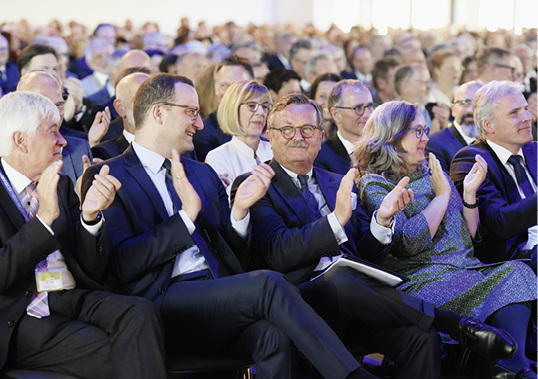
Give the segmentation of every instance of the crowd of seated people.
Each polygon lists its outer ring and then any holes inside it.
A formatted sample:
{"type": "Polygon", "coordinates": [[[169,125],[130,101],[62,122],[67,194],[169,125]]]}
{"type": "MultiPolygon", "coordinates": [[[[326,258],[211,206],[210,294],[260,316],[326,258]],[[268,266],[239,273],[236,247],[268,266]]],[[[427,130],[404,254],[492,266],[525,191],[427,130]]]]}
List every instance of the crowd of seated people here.
{"type": "Polygon", "coordinates": [[[65,28],[57,20],[42,28],[23,21],[0,24],[0,304],[0,375],[11,369],[49,371],[84,378],[165,378],[167,355],[226,354],[254,363],[257,378],[291,378],[320,375],[327,378],[375,378],[349,349],[383,354],[395,362],[398,378],[438,378],[451,370],[441,363],[442,343],[457,343],[475,353],[479,364],[467,368],[467,375],[498,378],[536,378],[537,134],[537,40],[535,28],[517,36],[510,32],[392,31],[385,36],[356,26],[346,34],[333,24],[327,32],[312,27],[237,25],[231,22],[208,29],[204,21],[192,28],[184,17],[176,35],[165,35],[154,22],[135,28],[130,20],[123,25],[99,24],[92,31],[73,21],[65,28]],[[405,282],[396,288],[339,264],[348,255],[405,275],[405,282]]]}

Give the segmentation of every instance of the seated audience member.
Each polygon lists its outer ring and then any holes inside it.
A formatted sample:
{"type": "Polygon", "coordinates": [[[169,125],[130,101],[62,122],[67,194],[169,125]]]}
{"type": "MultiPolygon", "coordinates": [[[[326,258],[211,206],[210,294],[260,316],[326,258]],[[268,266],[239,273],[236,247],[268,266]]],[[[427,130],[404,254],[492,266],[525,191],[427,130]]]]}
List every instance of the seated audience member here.
{"type": "Polygon", "coordinates": [[[296,72],[301,78],[301,82],[300,83],[302,92],[306,94],[309,90],[311,85],[308,81],[306,75],[306,64],[310,58],[315,52],[316,50],[312,41],[308,39],[299,39],[293,43],[290,49],[289,56],[290,65],[292,70],[296,72]]]}
{"type": "Polygon", "coordinates": [[[268,73],[264,79],[263,84],[269,91],[273,103],[277,102],[283,97],[289,94],[301,92],[300,81],[301,79],[295,71],[284,69],[274,69],[268,73]]]}
{"type": "Polygon", "coordinates": [[[536,142],[532,141],[531,126],[531,116],[527,109],[528,105],[517,83],[493,81],[481,88],[474,97],[474,118],[481,139],[457,152],[452,162],[450,174],[461,194],[465,174],[473,166],[469,163],[477,154],[482,156],[488,165],[488,172],[484,182],[477,191],[480,216],[480,230],[483,241],[478,247],[476,254],[483,262],[498,262],[516,258],[531,259],[531,264],[536,271],[536,250],[538,230],[536,217],[537,211],[537,153],[536,142]]]}
{"type": "Polygon", "coordinates": [[[231,52],[232,55],[236,55],[245,59],[253,66],[258,63],[262,63],[262,56],[263,52],[261,48],[257,44],[250,40],[249,42],[237,44],[232,47],[231,52]]]}
{"type": "Polygon", "coordinates": [[[527,361],[524,349],[531,312],[532,302],[536,300],[537,278],[530,268],[523,263],[513,261],[497,266],[483,265],[473,254],[473,239],[479,239],[478,229],[479,219],[476,192],[486,176],[488,165],[482,157],[477,155],[473,164],[463,180],[463,201],[450,178],[442,169],[434,154],[430,153],[428,165],[424,153],[428,137],[425,131],[424,120],[416,106],[403,102],[390,102],[382,105],[374,111],[365,127],[361,141],[357,144],[354,155],[362,175],[358,184],[362,203],[368,215],[372,216],[384,206],[385,197],[399,185],[402,179],[406,181],[411,200],[407,205],[399,206],[399,212],[394,217],[394,239],[390,254],[383,262],[384,266],[409,278],[399,289],[431,303],[440,308],[450,310],[488,323],[509,333],[517,343],[518,348],[514,356],[499,361],[496,372],[509,372],[531,373],[527,378],[536,378],[527,361]]]}
{"type": "Polygon", "coordinates": [[[403,65],[421,65],[425,67],[427,66],[427,60],[425,55],[422,49],[418,48],[411,48],[409,49],[404,49],[399,57],[403,65]]]}
{"type": "Polygon", "coordinates": [[[322,143],[321,149],[315,160],[314,165],[329,171],[343,175],[349,171],[351,163],[350,156],[353,151],[354,145],[361,137],[363,128],[374,108],[371,94],[367,86],[358,80],[349,79],[338,82],[331,92],[327,104],[337,129],[337,134],[322,143]]]}
{"type": "Polygon", "coordinates": [[[476,54],[478,73],[478,80],[485,84],[486,84],[494,80],[499,81],[508,80],[512,80],[513,74],[516,68],[512,65],[511,58],[512,54],[509,51],[502,48],[490,46],[491,47],[485,47],[476,54]]]}
{"type": "Polygon", "coordinates": [[[91,148],[94,157],[104,160],[110,159],[123,153],[134,139],[135,129],[133,111],[133,104],[136,92],[143,81],[150,76],[146,73],[139,73],[141,72],[128,75],[120,80],[116,88],[116,98],[114,102],[114,107],[123,121],[123,131],[117,139],[104,141],[91,148]]]}
{"type": "MultiPolygon", "coordinates": [[[[111,173],[123,183],[112,205],[105,214],[109,227],[112,252],[109,265],[116,289],[127,294],[147,297],[160,308],[166,332],[166,344],[169,352],[185,354],[207,354],[224,351],[229,354],[254,361],[258,375],[262,378],[292,378],[292,342],[325,377],[338,378],[373,377],[357,363],[334,333],[302,299],[296,289],[280,274],[267,271],[244,273],[233,252],[245,249],[244,237],[248,232],[248,209],[264,192],[272,173],[268,166],[258,168],[252,178],[237,190],[234,206],[230,212],[225,190],[219,178],[208,165],[186,159],[179,161],[179,154],[193,149],[192,134],[204,127],[198,113],[197,95],[191,81],[185,77],[161,73],[150,77],[140,85],[134,100],[135,140],[122,156],[107,161],[111,173]]],[[[101,165],[88,167],[83,189],[90,185],[101,165]]]]}
{"type": "Polygon", "coordinates": [[[385,102],[391,101],[396,99],[398,95],[395,86],[395,74],[400,64],[398,59],[390,57],[386,57],[380,59],[375,62],[372,72],[372,85],[373,87],[372,94],[374,105],[377,106],[385,102]]]}
{"type": "MultiPolygon", "coordinates": [[[[219,104],[227,89],[234,83],[241,80],[254,80],[254,74],[251,65],[244,59],[233,55],[223,59],[217,64],[213,73],[214,81],[214,89],[215,95],[219,104]]],[[[204,119],[204,128],[196,133],[194,137],[195,150],[197,157],[200,162],[204,162],[208,152],[230,140],[230,136],[225,134],[220,127],[217,116],[218,107],[204,119]]]]}
{"type": "Polygon", "coordinates": [[[313,82],[308,97],[317,102],[321,106],[323,110],[325,134],[326,139],[332,138],[336,132],[336,126],[335,126],[329,109],[327,106],[327,102],[331,92],[334,87],[341,79],[339,75],[328,73],[318,76],[313,82]]]}
{"type": "Polygon", "coordinates": [[[177,57],[175,64],[175,73],[190,78],[196,86],[199,77],[203,71],[209,64],[209,60],[202,54],[198,52],[189,52],[187,51],[177,57]]]}
{"type": "Polygon", "coordinates": [[[93,70],[92,74],[80,80],[84,93],[84,98],[94,94],[104,87],[110,78],[110,72],[109,63],[110,57],[114,51],[114,47],[106,39],[95,39],[88,44],[85,51],[86,61],[89,67],[93,70]]]}
{"type": "Polygon", "coordinates": [[[266,55],[263,59],[267,64],[270,71],[277,69],[284,69],[291,70],[292,68],[289,59],[290,50],[293,44],[297,40],[297,36],[293,34],[285,33],[275,33],[275,50],[273,54],[266,55]]]}
{"type": "Polygon", "coordinates": [[[197,92],[199,97],[200,116],[204,119],[217,108],[218,104],[218,100],[215,94],[214,81],[213,73],[216,65],[214,64],[209,64],[201,73],[195,86],[197,92]]]}
{"type": "Polygon", "coordinates": [[[62,167],[61,150],[66,142],[58,132],[61,119],[58,110],[51,101],[36,93],[17,91],[0,99],[0,146],[2,186],[0,185],[2,215],[0,259],[0,274],[2,278],[0,310],[3,325],[0,346],[0,370],[12,368],[49,371],[84,378],[166,378],[162,329],[157,308],[146,299],[114,295],[104,291],[101,285],[108,258],[108,241],[101,212],[109,206],[121,185],[117,179],[109,175],[107,167],[101,168],[81,207],[69,179],[58,173],[62,167]]]}
{"type": "Polygon", "coordinates": [[[54,48],[57,54],[59,62],[62,64],[62,68],[65,72],[65,77],[67,78],[71,77],[78,78],[76,74],[72,72],[68,71],[70,64],[70,48],[65,39],[57,35],[51,35],[53,36],[39,37],[33,40],[33,44],[41,44],[49,46],[54,48]]]}
{"type": "Polygon", "coordinates": [[[428,102],[429,92],[431,85],[430,73],[426,66],[421,64],[415,64],[402,66],[396,71],[395,78],[395,84],[396,90],[402,100],[419,106],[419,110],[425,120],[426,126],[434,133],[448,127],[450,111],[447,106],[440,104],[432,104],[431,112],[425,107],[428,102]]]}
{"type": "Polygon", "coordinates": [[[462,73],[461,60],[453,49],[441,49],[432,54],[430,58],[430,68],[433,80],[432,86],[430,90],[428,102],[442,104],[447,107],[451,107],[454,97],[455,92],[458,87],[462,73]]]}
{"type": "Polygon", "coordinates": [[[143,45],[142,49],[145,51],[151,50],[155,50],[160,51],[164,53],[168,48],[168,41],[167,36],[162,33],[158,32],[154,32],[145,35],[143,39],[143,45]]]}
{"type": "Polygon", "coordinates": [[[11,62],[9,58],[10,52],[9,43],[6,37],[0,34],[0,90],[5,94],[15,90],[19,79],[19,72],[15,63],[11,62]]]}
{"type": "Polygon", "coordinates": [[[211,166],[220,177],[229,194],[234,178],[241,174],[250,172],[254,166],[272,159],[273,155],[269,142],[259,138],[264,134],[266,126],[266,118],[272,105],[272,101],[267,88],[255,81],[239,81],[230,86],[224,95],[219,107],[218,116],[219,124],[225,133],[232,136],[232,139],[208,153],[205,162],[211,166]]]}
{"type": "MultiPolygon", "coordinates": [[[[127,52],[122,50],[115,50],[111,55],[109,59],[108,66],[110,76],[105,85],[105,86],[93,94],[87,97],[88,102],[90,107],[92,107],[105,104],[111,108],[115,97],[115,88],[120,78],[121,73],[120,68],[121,61],[123,57],[127,52]]],[[[117,114],[112,117],[117,117],[117,114]]]]}
{"type": "Polygon", "coordinates": [[[473,116],[473,103],[476,92],[481,88],[483,84],[477,81],[462,84],[458,89],[455,94],[453,103],[451,108],[454,119],[451,126],[438,132],[430,134],[426,147],[426,153],[433,152],[440,163],[443,170],[448,174],[450,170],[450,165],[455,154],[462,148],[474,142],[479,135],[473,116]]]}
{"type": "Polygon", "coordinates": [[[365,84],[370,91],[372,88],[372,70],[374,66],[374,62],[371,50],[368,45],[359,45],[353,49],[350,59],[352,70],[351,72],[342,72],[341,75],[343,79],[352,79],[359,80],[365,84]]]}
{"type": "MultiPolygon", "coordinates": [[[[61,85],[55,76],[50,72],[38,70],[40,71],[33,71],[23,75],[17,87],[17,91],[28,91],[38,93],[51,101],[57,108],[62,119],[63,117],[65,102],[62,96],[61,85]]],[[[93,158],[90,150],[90,146],[87,140],[71,136],[63,136],[67,145],[62,148],[62,156],[63,164],[60,173],[69,177],[74,185],[80,176],[81,177],[84,171],[84,155],[91,162],[93,158]]],[[[60,134],[63,129],[60,128],[60,134]]]]}
{"type": "Polygon", "coordinates": [[[332,55],[337,68],[337,72],[340,73],[347,69],[347,59],[344,50],[342,46],[330,43],[332,44],[323,45],[320,50],[328,52],[332,55]]]}
{"type": "Polygon", "coordinates": [[[305,68],[305,73],[307,81],[312,84],[317,77],[324,74],[338,74],[337,67],[332,55],[328,52],[324,51],[318,51],[311,56],[307,62],[305,68]]]}
{"type": "MultiPolygon", "coordinates": [[[[461,317],[452,312],[435,309],[430,304],[395,289],[348,267],[334,267],[319,277],[320,271],[328,267],[344,253],[378,262],[387,254],[393,237],[390,225],[400,206],[410,202],[411,193],[405,190],[405,180],[387,196],[378,212],[369,221],[356,200],[356,190],[352,187],[356,170],[352,169],[343,177],[312,166],[323,139],[323,122],[322,111],[318,104],[299,94],[285,97],[273,107],[269,115],[267,136],[274,152],[274,158],[269,164],[275,173],[265,195],[251,206],[252,230],[252,249],[241,251],[240,259],[248,269],[268,268],[280,271],[293,283],[297,285],[303,297],[340,335],[360,346],[386,354],[398,363],[401,378],[439,378],[440,343],[436,328],[453,336],[462,341],[476,332],[472,347],[490,355],[511,356],[516,348],[510,337],[492,328],[461,317]],[[493,338],[487,342],[483,338],[487,336],[493,338]]],[[[243,184],[253,176],[242,175],[236,179],[232,193],[243,184]]]]}
{"type": "Polygon", "coordinates": [[[254,79],[257,81],[261,84],[263,83],[266,75],[270,72],[265,63],[261,62],[257,62],[252,64],[252,67],[254,75],[254,79]]]}

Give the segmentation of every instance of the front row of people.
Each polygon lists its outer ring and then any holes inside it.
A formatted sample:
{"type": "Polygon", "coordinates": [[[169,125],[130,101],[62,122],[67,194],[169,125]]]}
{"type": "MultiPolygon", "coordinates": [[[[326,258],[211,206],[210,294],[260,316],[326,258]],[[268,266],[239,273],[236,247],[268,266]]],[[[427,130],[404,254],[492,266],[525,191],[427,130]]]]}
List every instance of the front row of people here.
{"type": "MultiPolygon", "coordinates": [[[[203,126],[198,110],[198,96],[190,79],[162,73],[146,79],[135,94],[133,109],[135,139],[122,155],[87,169],[82,182],[82,210],[68,180],[59,175],[64,140],[58,132],[59,116],[54,104],[39,94],[18,91],[0,99],[1,212],[0,223],[0,318],[0,367],[48,370],[83,377],[166,378],[164,352],[179,354],[222,352],[254,361],[258,378],[297,378],[295,360],[298,349],[325,378],[373,378],[348,351],[343,342],[386,354],[398,363],[401,378],[440,377],[440,331],[490,359],[499,360],[506,370],[531,375],[522,359],[521,325],[528,324],[528,304],[536,298],[536,277],[522,265],[511,264],[495,268],[468,268],[481,265],[472,256],[471,238],[476,237],[478,219],[471,199],[485,176],[486,166],[479,158],[464,180],[466,209],[432,156],[432,178],[425,176],[420,118],[415,107],[395,102],[375,111],[382,123],[365,127],[381,134],[380,140],[393,132],[395,147],[379,143],[393,154],[383,170],[392,175],[365,175],[360,181],[366,212],[362,209],[354,183],[358,172],[354,168],[344,177],[312,167],[323,140],[323,114],[320,106],[302,95],[289,95],[276,104],[267,117],[267,135],[274,157],[270,163],[256,166],[250,175],[240,176],[231,186],[231,208],[221,179],[209,166],[178,157],[193,149],[193,137],[203,126]],[[395,261],[410,279],[399,291],[345,267],[318,274],[345,253],[377,262],[395,261]],[[449,285],[455,280],[473,285],[469,293],[449,285]],[[494,328],[466,316],[478,317],[510,332],[494,328]],[[508,291],[517,280],[518,291],[508,291]],[[395,116],[402,122],[385,122],[395,116]],[[520,321],[509,322],[515,313],[520,321]]],[[[358,161],[366,168],[370,154],[358,161]]],[[[263,107],[256,103],[253,113],[263,107]]]]}

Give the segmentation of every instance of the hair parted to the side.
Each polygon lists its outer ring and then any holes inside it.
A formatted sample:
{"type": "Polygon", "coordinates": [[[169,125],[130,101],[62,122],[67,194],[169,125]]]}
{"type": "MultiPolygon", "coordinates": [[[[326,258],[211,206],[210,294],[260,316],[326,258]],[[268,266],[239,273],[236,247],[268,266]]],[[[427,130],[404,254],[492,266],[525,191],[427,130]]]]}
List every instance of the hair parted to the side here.
{"type": "Polygon", "coordinates": [[[135,128],[140,129],[144,124],[147,115],[154,104],[165,102],[173,102],[175,97],[175,87],[177,83],[184,83],[194,88],[193,82],[189,78],[179,75],[165,73],[161,73],[150,76],[141,84],[136,93],[133,106],[133,114],[135,122],[135,128]]]}
{"type": "Polygon", "coordinates": [[[381,105],[374,110],[366,124],[363,130],[362,137],[356,144],[352,158],[355,166],[359,169],[360,175],[369,174],[376,174],[381,175],[395,182],[399,181],[404,173],[400,170],[404,165],[403,156],[407,153],[402,149],[401,140],[409,129],[418,111],[416,106],[406,102],[400,101],[391,101],[381,105]]]}
{"type": "Polygon", "coordinates": [[[12,137],[15,132],[21,132],[26,134],[30,137],[34,136],[40,124],[46,119],[50,119],[55,122],[60,123],[60,115],[56,106],[48,99],[40,94],[28,91],[16,91],[3,96],[0,100],[0,156],[5,157],[11,155],[13,148],[13,139],[12,137]]]}
{"type": "Polygon", "coordinates": [[[287,95],[278,101],[272,108],[267,118],[267,129],[274,127],[274,119],[277,113],[281,112],[287,107],[293,105],[309,105],[313,106],[316,112],[317,120],[318,124],[317,127],[322,131],[324,127],[323,111],[320,105],[316,102],[310,99],[302,94],[299,93],[295,94],[291,94],[287,95]]]}
{"type": "Polygon", "coordinates": [[[231,85],[226,91],[221,101],[217,114],[219,125],[224,132],[229,135],[246,135],[246,134],[239,122],[239,108],[241,104],[259,97],[261,98],[261,103],[267,103],[272,104],[272,100],[268,90],[266,87],[256,81],[240,81],[231,85]]]}

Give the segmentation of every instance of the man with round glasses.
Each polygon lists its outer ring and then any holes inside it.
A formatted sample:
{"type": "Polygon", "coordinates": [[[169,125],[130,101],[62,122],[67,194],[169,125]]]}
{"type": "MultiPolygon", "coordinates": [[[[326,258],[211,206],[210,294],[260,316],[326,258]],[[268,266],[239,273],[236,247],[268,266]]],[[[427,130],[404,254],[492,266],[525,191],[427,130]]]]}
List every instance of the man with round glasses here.
{"type": "Polygon", "coordinates": [[[427,153],[431,152],[435,154],[441,165],[444,172],[449,173],[452,159],[459,150],[475,141],[479,134],[474,121],[473,112],[473,100],[476,92],[484,85],[478,81],[472,81],[463,84],[456,92],[454,97],[454,101],[451,108],[454,119],[451,126],[431,135],[426,148],[427,153]]]}
{"type": "Polygon", "coordinates": [[[333,89],[329,97],[327,105],[338,129],[336,135],[324,142],[318,156],[315,161],[315,166],[326,170],[340,174],[345,175],[349,169],[351,161],[350,156],[353,151],[354,144],[360,137],[365,124],[374,108],[372,96],[366,85],[357,80],[348,79],[340,81],[333,89]]]}

